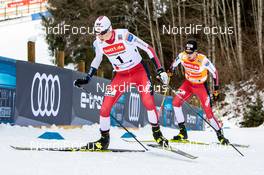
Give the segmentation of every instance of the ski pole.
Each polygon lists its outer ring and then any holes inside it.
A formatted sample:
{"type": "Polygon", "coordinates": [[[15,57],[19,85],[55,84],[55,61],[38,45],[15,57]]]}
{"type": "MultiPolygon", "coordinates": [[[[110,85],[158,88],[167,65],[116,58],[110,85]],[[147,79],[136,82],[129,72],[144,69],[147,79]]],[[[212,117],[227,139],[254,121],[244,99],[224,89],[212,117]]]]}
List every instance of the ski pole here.
{"type": "MultiPolygon", "coordinates": [[[[121,127],[133,137],[136,141],[138,143],[147,151],[149,150],[136,138],[134,134],[133,134],[119,121],[112,115],[110,113],[110,117],[112,117],[121,127]]],[[[86,93],[88,94],[89,93],[88,90],[82,87],[81,89],[86,93]]],[[[102,105],[97,101],[95,102],[100,105],[102,105]]]]}
{"type": "MultiPolygon", "coordinates": [[[[185,101],[182,97],[178,95],[177,90],[176,92],[173,88],[172,90],[172,87],[168,86],[172,91],[175,95],[181,99],[191,111],[195,113],[204,121],[213,129],[217,132],[217,131],[204,117],[194,109],[191,107],[189,103],[185,101]]],[[[228,144],[235,149],[241,156],[245,156],[231,143],[228,144]]]]}
{"type": "MultiPolygon", "coordinates": [[[[191,107],[189,103],[180,96],[178,95],[177,91],[174,90],[171,86],[167,85],[167,87],[171,89],[174,94],[182,100],[185,105],[186,103],[186,105],[191,111],[195,113],[204,121],[213,129],[216,131],[217,131],[203,116],[191,107]]],[[[235,149],[241,156],[245,156],[231,143],[228,144],[235,149]]]]}
{"type": "MultiPolygon", "coordinates": [[[[167,87],[164,93],[164,96],[162,100],[161,106],[159,112],[159,116],[163,115],[162,114],[162,113],[164,106],[165,99],[167,95],[168,89],[167,87]]],[[[172,75],[168,73],[169,74],[168,77],[168,85],[170,81],[170,79],[172,75]]],[[[158,77],[158,79],[159,79],[159,78],[158,77]]]]}
{"type": "Polygon", "coordinates": [[[120,126],[134,138],[147,152],[149,150],[133,135],[135,134],[133,134],[123,125],[122,124],[122,123],[115,118],[115,117],[110,114],[110,115],[120,126]]]}

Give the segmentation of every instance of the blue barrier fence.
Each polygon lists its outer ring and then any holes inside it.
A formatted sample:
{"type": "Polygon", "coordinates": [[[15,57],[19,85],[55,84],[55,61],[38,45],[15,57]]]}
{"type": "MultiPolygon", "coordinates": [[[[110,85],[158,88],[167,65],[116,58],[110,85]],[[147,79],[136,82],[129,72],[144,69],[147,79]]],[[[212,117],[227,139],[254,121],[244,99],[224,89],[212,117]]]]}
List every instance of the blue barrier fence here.
{"type": "Polygon", "coordinates": [[[42,12],[33,14],[31,16],[32,21],[35,20],[39,20],[43,18],[41,17],[50,17],[51,15],[47,10],[46,12],[42,12]]]}
{"type": "MultiPolygon", "coordinates": [[[[73,87],[72,83],[75,79],[86,76],[85,74],[74,71],[41,64],[34,64],[23,61],[16,61],[11,59],[0,57],[0,122],[5,122],[14,123],[20,125],[49,125],[53,124],[60,125],[75,125],[92,124],[99,121],[99,113],[104,95],[104,91],[98,91],[98,84],[101,88],[109,83],[109,80],[97,77],[94,77],[90,83],[85,87],[89,93],[85,93],[79,89],[73,87]]],[[[148,123],[147,118],[147,113],[141,101],[140,96],[136,90],[129,93],[125,93],[112,108],[111,114],[121,122],[124,126],[135,127],[143,126],[148,123]]],[[[165,98],[164,108],[159,122],[164,126],[173,128],[177,127],[177,122],[175,119],[172,104],[172,97],[169,96],[165,98]]],[[[183,112],[189,129],[196,130],[204,130],[204,122],[198,117],[196,113],[193,113],[183,106],[183,112]]],[[[159,109],[163,97],[159,94],[155,94],[155,103],[159,109]]],[[[113,119],[110,123],[114,126],[118,125],[113,119]]],[[[202,113],[202,109],[194,107],[194,109],[202,113]]]]}
{"type": "Polygon", "coordinates": [[[3,123],[14,123],[14,117],[13,119],[15,107],[15,98],[16,78],[16,62],[15,60],[3,57],[0,57],[0,122],[3,123]]]}

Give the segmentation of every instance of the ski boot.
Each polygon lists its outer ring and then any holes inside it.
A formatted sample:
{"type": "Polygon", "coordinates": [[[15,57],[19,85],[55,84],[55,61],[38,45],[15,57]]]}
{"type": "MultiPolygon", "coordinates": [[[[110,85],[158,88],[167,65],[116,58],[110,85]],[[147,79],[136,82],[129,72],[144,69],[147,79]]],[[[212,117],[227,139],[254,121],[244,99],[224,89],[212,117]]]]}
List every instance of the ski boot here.
{"type": "Polygon", "coordinates": [[[94,142],[89,142],[86,147],[86,149],[93,150],[106,150],[108,148],[110,140],[109,131],[109,130],[107,131],[101,131],[101,138],[98,140],[94,142]]]}
{"type": "Polygon", "coordinates": [[[179,123],[178,125],[180,130],[179,134],[173,137],[173,140],[178,140],[179,141],[183,140],[187,140],[188,138],[186,127],[185,128],[184,121],[183,123],[179,123]]]}
{"type": "Polygon", "coordinates": [[[163,136],[161,131],[160,130],[160,126],[158,125],[156,126],[152,126],[152,128],[153,136],[155,140],[160,146],[166,147],[170,146],[168,144],[168,140],[163,136]]]}
{"type": "Polygon", "coordinates": [[[216,131],[217,136],[220,143],[220,144],[224,145],[228,145],[230,143],[228,139],[225,138],[223,134],[223,130],[222,129],[218,129],[220,130],[216,131]]]}

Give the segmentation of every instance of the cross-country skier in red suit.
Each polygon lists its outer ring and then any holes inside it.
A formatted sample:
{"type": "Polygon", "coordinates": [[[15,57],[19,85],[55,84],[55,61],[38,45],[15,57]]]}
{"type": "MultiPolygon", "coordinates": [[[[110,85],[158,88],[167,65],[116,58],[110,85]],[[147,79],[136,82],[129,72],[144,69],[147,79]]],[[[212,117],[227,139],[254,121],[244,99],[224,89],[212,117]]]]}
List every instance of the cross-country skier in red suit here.
{"type": "Polygon", "coordinates": [[[212,109],[210,103],[210,97],[209,92],[207,89],[206,81],[208,77],[208,71],[213,75],[214,81],[214,93],[213,95],[214,99],[218,99],[218,92],[219,86],[218,79],[218,75],[217,71],[215,67],[206,56],[198,52],[197,51],[197,42],[194,40],[188,40],[185,47],[185,51],[181,52],[174,61],[172,65],[172,69],[175,69],[180,63],[184,67],[186,79],[179,89],[179,94],[174,97],[173,102],[173,106],[176,118],[177,118],[179,129],[180,127],[180,133],[176,136],[174,136],[173,140],[185,140],[188,138],[187,131],[185,127],[185,121],[182,110],[182,105],[184,101],[188,100],[191,95],[195,94],[200,100],[204,111],[210,123],[215,130],[218,138],[221,144],[227,144],[230,142],[224,136],[221,128],[218,121],[213,114],[212,109]]]}
{"type": "Polygon", "coordinates": [[[96,39],[93,44],[95,51],[95,57],[91,64],[90,68],[85,79],[78,79],[73,83],[77,87],[81,87],[81,85],[88,83],[97,70],[103,58],[103,55],[107,56],[114,69],[116,74],[110,83],[111,87],[105,94],[102,106],[100,112],[100,126],[101,138],[97,141],[88,143],[87,148],[103,149],[107,149],[110,141],[109,133],[110,127],[110,115],[111,109],[123,93],[123,91],[119,87],[125,83],[128,86],[133,83],[136,87],[147,87],[147,89],[139,91],[143,103],[147,110],[148,118],[149,121],[152,126],[153,136],[157,143],[163,145],[168,143],[167,139],[164,138],[160,130],[158,117],[154,101],[154,97],[151,88],[151,83],[147,72],[142,64],[142,58],[137,48],[139,48],[146,52],[154,64],[157,74],[164,84],[168,84],[168,78],[167,74],[162,67],[152,47],[131,33],[126,29],[112,29],[110,20],[105,16],[101,16],[95,21],[94,30],[96,34],[96,39]]]}

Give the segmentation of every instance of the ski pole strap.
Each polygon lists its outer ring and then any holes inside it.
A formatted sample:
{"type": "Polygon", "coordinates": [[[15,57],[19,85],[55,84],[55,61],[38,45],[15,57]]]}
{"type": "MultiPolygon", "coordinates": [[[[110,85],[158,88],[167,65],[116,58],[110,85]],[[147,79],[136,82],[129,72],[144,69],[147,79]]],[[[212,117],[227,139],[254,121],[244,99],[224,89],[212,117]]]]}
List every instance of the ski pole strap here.
{"type": "MultiPolygon", "coordinates": [[[[168,88],[167,86],[166,89],[164,93],[164,94],[160,108],[159,112],[159,116],[163,115],[162,114],[163,109],[166,96],[167,96],[168,88]]],[[[168,78],[168,85],[170,82],[170,75],[168,78]]]]}
{"type": "Polygon", "coordinates": [[[87,76],[88,78],[89,76],[90,80],[97,71],[97,69],[93,67],[90,67],[89,71],[87,72],[87,76]]]}

